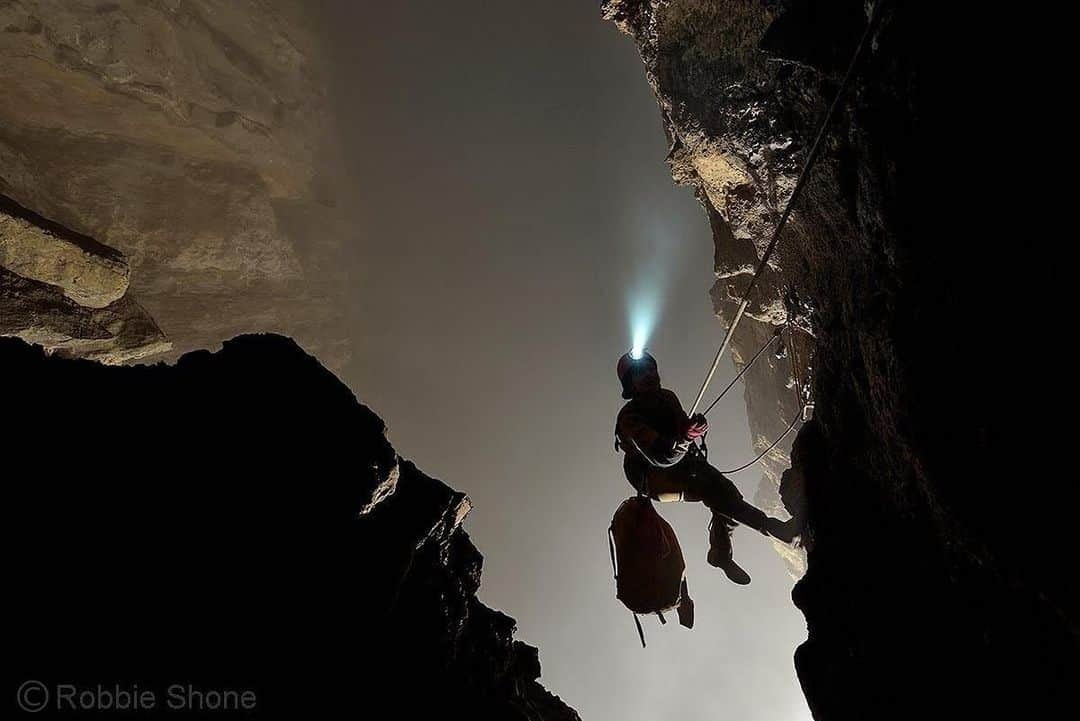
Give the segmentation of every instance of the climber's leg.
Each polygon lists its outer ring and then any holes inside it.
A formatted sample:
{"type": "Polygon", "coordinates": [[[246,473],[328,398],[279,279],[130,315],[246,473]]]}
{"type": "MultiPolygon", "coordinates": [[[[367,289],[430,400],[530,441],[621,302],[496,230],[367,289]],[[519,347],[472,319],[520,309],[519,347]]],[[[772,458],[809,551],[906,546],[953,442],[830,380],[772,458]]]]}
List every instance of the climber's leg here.
{"type": "Polygon", "coordinates": [[[725,562],[732,559],[733,551],[731,536],[735,524],[722,515],[714,513],[709,525],[709,563],[718,567],[725,562]]]}
{"type": "Polygon", "coordinates": [[[730,580],[739,585],[749,584],[751,580],[750,575],[734,561],[731,536],[735,523],[721,514],[714,513],[709,528],[709,540],[710,544],[707,559],[708,563],[713,566],[722,569],[730,580]]]}
{"type": "Polygon", "coordinates": [[[689,455],[673,467],[649,469],[647,482],[650,495],[657,500],[701,501],[714,513],[710,527],[710,548],[707,559],[710,564],[723,570],[733,582],[743,585],[750,583],[750,576],[733,560],[731,533],[736,523],[741,523],[762,533],[786,540],[785,524],[776,519],[767,517],[765,513],[743,500],[742,495],[731,481],[710,465],[699,455],[689,455]]]}
{"type": "Polygon", "coordinates": [[[703,500],[715,514],[720,514],[735,522],[743,524],[765,535],[769,535],[789,544],[797,534],[797,524],[793,521],[783,521],[767,516],[764,512],[745,501],[733,482],[701,458],[696,457],[688,483],[687,500],[703,500]]]}
{"type": "Polygon", "coordinates": [[[791,543],[798,534],[798,525],[796,519],[785,521],[772,517],[767,516],[764,512],[748,503],[744,499],[740,499],[722,511],[732,519],[761,533],[770,536],[787,543],[791,543]]]}

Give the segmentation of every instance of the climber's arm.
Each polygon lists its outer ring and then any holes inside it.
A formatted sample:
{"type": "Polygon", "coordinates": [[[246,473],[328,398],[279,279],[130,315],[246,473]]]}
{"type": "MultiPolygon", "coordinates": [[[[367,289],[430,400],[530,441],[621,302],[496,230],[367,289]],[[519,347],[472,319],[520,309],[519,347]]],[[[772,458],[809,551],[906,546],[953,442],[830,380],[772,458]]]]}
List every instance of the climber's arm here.
{"type": "Polygon", "coordinates": [[[619,435],[623,442],[630,444],[652,465],[662,467],[672,466],[681,461],[688,450],[691,443],[690,438],[667,437],[657,432],[640,413],[629,411],[619,415],[619,435]]]}

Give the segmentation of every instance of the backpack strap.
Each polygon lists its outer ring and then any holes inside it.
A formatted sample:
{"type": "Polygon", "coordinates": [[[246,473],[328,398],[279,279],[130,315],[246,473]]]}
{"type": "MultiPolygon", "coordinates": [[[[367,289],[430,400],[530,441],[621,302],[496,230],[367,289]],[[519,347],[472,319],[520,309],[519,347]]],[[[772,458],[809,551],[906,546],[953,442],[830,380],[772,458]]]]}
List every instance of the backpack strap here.
{"type": "Polygon", "coordinates": [[[662,625],[666,625],[667,622],[662,612],[659,611],[655,613],[658,616],[659,620],[662,625]]]}
{"type": "Polygon", "coordinates": [[[618,576],[617,569],[617,565],[614,545],[613,540],[613,531],[611,527],[608,528],[608,538],[609,550],[613,574],[613,578],[617,581],[618,576]]]}
{"type": "Polygon", "coordinates": [[[639,637],[643,648],[646,648],[646,644],[644,635],[642,627],[636,613],[632,613],[639,637]]]}

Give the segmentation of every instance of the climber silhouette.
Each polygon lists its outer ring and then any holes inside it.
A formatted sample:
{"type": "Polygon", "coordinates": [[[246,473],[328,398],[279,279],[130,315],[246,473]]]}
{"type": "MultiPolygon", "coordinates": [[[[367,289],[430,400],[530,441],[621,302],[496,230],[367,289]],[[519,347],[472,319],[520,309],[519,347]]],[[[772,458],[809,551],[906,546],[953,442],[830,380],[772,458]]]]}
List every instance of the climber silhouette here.
{"type": "Polygon", "coordinates": [[[709,535],[708,563],[723,570],[730,580],[741,585],[750,583],[750,575],[733,560],[731,534],[738,522],[790,544],[798,533],[795,519],[786,522],[771,517],[745,501],[733,482],[709,464],[695,442],[707,432],[708,425],[704,415],[687,416],[675,394],[661,386],[656,359],[642,351],[638,357],[625,353],[618,362],[617,373],[623,388],[622,398],[629,400],[619,412],[616,424],[616,447],[625,452],[624,469],[627,479],[639,492],[659,501],[702,501],[712,512],[709,535]]]}

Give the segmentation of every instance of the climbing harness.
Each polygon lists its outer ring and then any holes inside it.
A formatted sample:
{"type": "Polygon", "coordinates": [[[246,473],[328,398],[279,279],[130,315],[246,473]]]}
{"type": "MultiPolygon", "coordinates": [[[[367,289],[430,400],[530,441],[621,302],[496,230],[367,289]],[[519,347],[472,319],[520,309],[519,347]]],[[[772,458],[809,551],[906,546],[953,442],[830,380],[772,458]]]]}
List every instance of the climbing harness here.
{"type": "Polygon", "coordinates": [[[705,393],[747,307],[750,297],[778,244],[781,234],[804,187],[810,171],[817,159],[832,120],[863,56],[863,52],[876,24],[880,7],[884,4],[884,0],[879,0],[875,4],[863,34],[855,50],[841,84],[821,124],[793,190],[776,225],[771,239],[755,270],[744,292],[738,308],[707,373],[689,414],[693,416],[705,393]]]}

